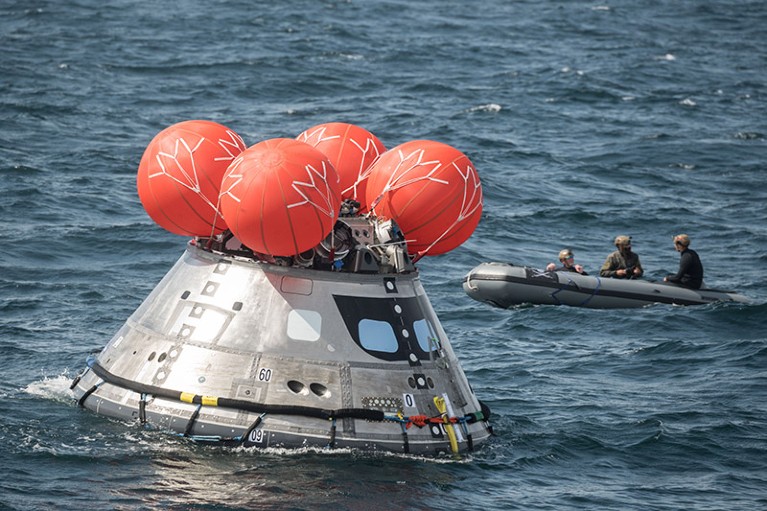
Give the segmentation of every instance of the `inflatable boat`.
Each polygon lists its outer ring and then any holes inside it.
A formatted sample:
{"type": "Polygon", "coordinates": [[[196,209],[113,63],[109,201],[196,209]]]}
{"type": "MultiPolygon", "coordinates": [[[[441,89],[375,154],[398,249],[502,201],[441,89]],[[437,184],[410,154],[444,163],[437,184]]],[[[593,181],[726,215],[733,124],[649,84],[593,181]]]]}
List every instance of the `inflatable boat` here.
{"type": "Polygon", "coordinates": [[[463,289],[473,299],[502,308],[523,304],[566,305],[580,307],[604,309],[613,308],[635,308],[657,303],[680,305],[698,305],[721,301],[748,302],[748,298],[733,291],[703,288],[695,290],[664,282],[605,278],[583,275],[573,272],[545,271],[533,268],[498,262],[486,262],[472,269],[463,279],[463,289]]]}
{"type": "Polygon", "coordinates": [[[380,450],[427,455],[467,452],[490,437],[489,410],[481,405],[473,393],[394,226],[363,217],[341,218],[329,240],[301,257],[260,259],[234,238],[193,239],[177,263],[71,385],[78,404],[94,412],[175,433],[194,440],[252,447],[308,447],[380,450]]]}

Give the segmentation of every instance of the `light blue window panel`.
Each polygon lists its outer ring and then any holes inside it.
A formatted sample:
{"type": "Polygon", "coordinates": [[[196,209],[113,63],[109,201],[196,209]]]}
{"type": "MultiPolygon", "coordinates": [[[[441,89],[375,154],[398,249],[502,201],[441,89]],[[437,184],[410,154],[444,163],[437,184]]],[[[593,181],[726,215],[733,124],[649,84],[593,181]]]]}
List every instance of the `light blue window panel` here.
{"type": "Polygon", "coordinates": [[[366,350],[383,352],[388,353],[394,353],[398,351],[398,343],[392,326],[387,322],[368,319],[364,319],[359,322],[359,334],[361,346],[366,350]]]}
{"type": "Polygon", "coordinates": [[[438,350],[438,338],[431,325],[426,319],[414,321],[414,329],[420,348],[426,352],[438,350]],[[433,337],[433,341],[429,340],[433,337]]]}

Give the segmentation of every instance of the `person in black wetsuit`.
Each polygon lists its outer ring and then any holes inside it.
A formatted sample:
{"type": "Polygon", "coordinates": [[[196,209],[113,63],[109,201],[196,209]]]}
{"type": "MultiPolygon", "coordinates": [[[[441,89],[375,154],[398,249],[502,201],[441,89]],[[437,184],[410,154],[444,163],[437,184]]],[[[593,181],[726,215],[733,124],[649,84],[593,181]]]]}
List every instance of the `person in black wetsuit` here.
{"type": "Polygon", "coordinates": [[[574,264],[574,255],[570,249],[562,249],[559,254],[559,259],[562,265],[558,267],[553,263],[549,263],[546,268],[547,271],[564,271],[575,272],[584,275],[588,275],[580,264],[574,264]]]}
{"type": "Polygon", "coordinates": [[[674,275],[669,275],[664,278],[664,281],[674,283],[687,288],[698,289],[701,287],[703,279],[703,267],[697,252],[689,248],[690,242],[690,237],[686,234],[680,234],[673,237],[675,248],[681,254],[678,272],[674,275]]]}

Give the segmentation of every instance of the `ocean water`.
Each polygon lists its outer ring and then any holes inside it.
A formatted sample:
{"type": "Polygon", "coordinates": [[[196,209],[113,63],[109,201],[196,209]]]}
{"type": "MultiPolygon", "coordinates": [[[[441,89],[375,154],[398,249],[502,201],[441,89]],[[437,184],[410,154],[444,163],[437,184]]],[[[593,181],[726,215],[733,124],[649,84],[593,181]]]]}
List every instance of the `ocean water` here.
{"type": "Polygon", "coordinates": [[[341,509],[698,510],[767,509],[767,36],[767,3],[746,0],[450,1],[140,2],[126,0],[0,1],[0,219],[4,230],[0,271],[0,510],[56,509],[341,509]],[[478,167],[485,194],[484,216],[472,238],[452,253],[419,261],[423,282],[478,397],[492,407],[495,438],[461,461],[346,452],[230,450],[196,444],[78,409],[68,387],[89,354],[99,351],[182,253],[187,239],[164,232],[145,215],[135,191],[136,168],[147,142],[164,127],[186,119],[210,119],[233,127],[249,145],[268,138],[293,136],[322,122],[343,121],[365,126],[390,147],[417,138],[434,139],[462,149],[478,167]],[[631,235],[649,278],[659,278],[678,267],[671,237],[686,231],[704,261],[708,286],[735,289],[753,299],[751,303],[613,310],[528,306],[501,311],[473,301],[462,292],[461,279],[473,266],[490,259],[542,267],[568,246],[589,271],[597,270],[618,234],[631,235]]]}

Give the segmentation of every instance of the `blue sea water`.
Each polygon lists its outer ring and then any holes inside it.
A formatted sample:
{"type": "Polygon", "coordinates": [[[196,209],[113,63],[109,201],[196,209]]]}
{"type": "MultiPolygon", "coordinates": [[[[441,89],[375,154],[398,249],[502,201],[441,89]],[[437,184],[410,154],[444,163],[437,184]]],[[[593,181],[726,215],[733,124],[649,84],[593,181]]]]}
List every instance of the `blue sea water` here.
{"type": "Polygon", "coordinates": [[[4,229],[0,273],[0,509],[313,509],[728,510],[767,509],[767,30],[767,3],[741,0],[457,1],[297,1],[293,2],[76,0],[0,1],[0,220],[4,229]],[[182,253],[187,240],[159,229],[143,211],[135,190],[135,172],[146,144],[163,128],[186,119],[211,119],[236,129],[249,145],[268,138],[293,136],[322,122],[343,121],[365,126],[390,147],[417,138],[434,139],[462,149],[478,167],[485,194],[484,216],[472,238],[452,253],[419,261],[423,282],[476,394],[492,408],[495,438],[463,460],[414,458],[346,452],[230,450],[198,445],[78,409],[68,387],[90,353],[99,351],[182,253]],[[675,271],[678,259],[670,237],[686,231],[704,261],[708,286],[740,290],[752,303],[614,310],[530,306],[500,311],[468,299],[460,280],[474,266],[489,259],[543,267],[565,246],[592,272],[601,265],[616,234],[630,234],[650,279],[675,271]]]}

